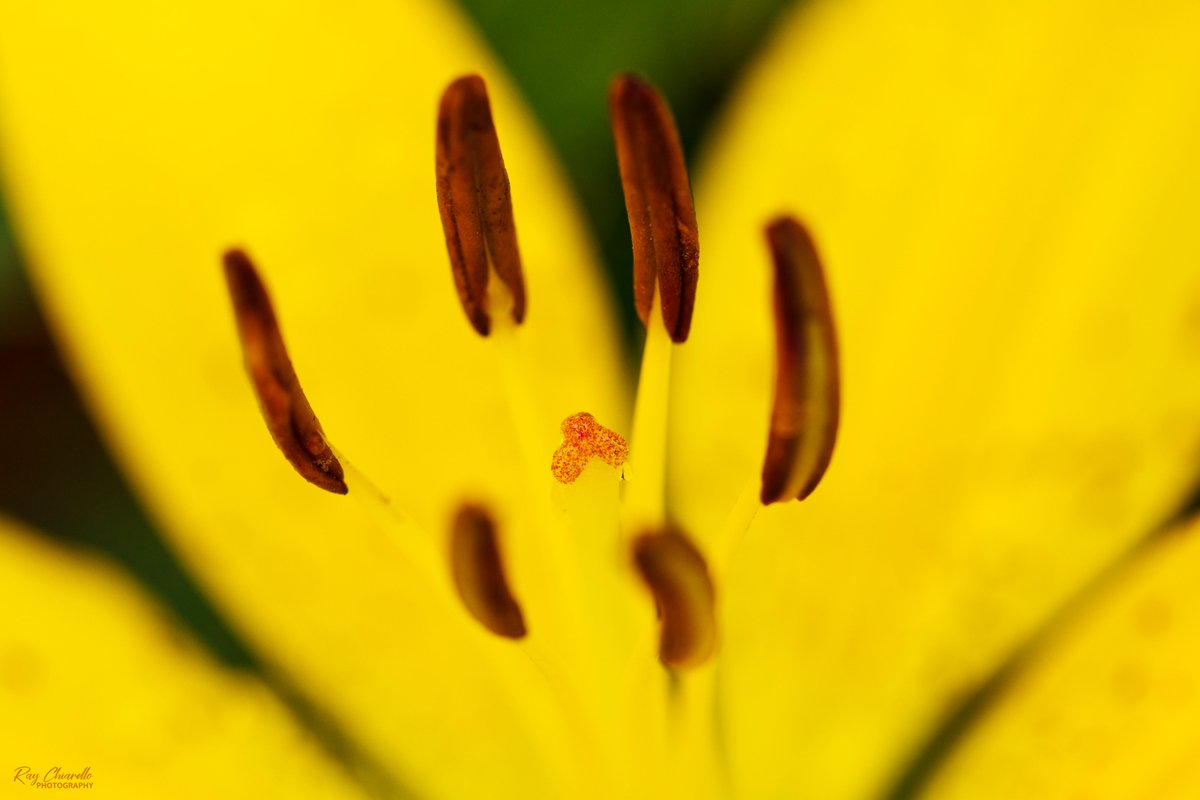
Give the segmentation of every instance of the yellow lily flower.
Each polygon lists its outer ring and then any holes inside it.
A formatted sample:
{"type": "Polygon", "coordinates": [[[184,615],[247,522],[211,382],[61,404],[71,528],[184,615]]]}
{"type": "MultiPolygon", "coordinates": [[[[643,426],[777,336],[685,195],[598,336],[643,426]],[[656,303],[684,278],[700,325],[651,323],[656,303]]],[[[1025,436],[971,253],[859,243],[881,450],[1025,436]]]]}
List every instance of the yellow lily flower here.
{"type": "Polygon", "coordinates": [[[494,63],[444,7],[363,0],[334,14],[306,0],[287,4],[177,3],[158,9],[6,3],[0,35],[0,131],[6,194],[48,312],[114,451],[173,545],[247,641],[348,739],[340,755],[321,748],[269,690],[175,641],[152,610],[108,568],[3,525],[0,596],[21,618],[0,628],[1,752],[14,754],[12,792],[52,767],[111,796],[410,795],[421,797],[1189,797],[1198,788],[1193,727],[1200,546],[1179,517],[1193,487],[1200,432],[1200,250],[1197,145],[1200,10],[1185,2],[1154,5],[1008,2],[966,7],[937,0],[819,2],[783,23],[720,129],[696,186],[702,252],[691,334],[673,346],[652,307],[636,412],[602,288],[564,183],[494,63]],[[811,498],[759,508],[776,351],[765,222],[783,212],[805,219],[825,260],[842,375],[841,425],[833,463],[811,498]],[[516,213],[529,307],[519,327],[495,313],[486,339],[456,309],[429,162],[438,97],[454,78],[487,74],[516,213]],[[349,496],[316,491],[281,463],[254,408],[216,259],[233,246],[252,254],[269,288],[292,356],[344,470],[349,496]],[[633,565],[636,533],[666,525],[684,532],[715,581],[717,653],[681,669],[663,669],[653,603],[633,565]],[[473,618],[456,587],[477,580],[445,553],[452,535],[498,549],[529,635],[498,637],[473,618]],[[628,475],[593,459],[569,486],[549,475],[565,420],[582,411],[631,440],[628,475]]]}

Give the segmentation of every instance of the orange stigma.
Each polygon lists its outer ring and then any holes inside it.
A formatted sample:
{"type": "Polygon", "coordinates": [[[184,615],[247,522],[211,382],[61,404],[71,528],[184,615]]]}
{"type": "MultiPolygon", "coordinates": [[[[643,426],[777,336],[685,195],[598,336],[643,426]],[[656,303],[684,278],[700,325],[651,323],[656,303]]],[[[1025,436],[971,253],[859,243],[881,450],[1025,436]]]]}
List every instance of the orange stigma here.
{"type": "Polygon", "coordinates": [[[615,432],[599,424],[591,413],[581,412],[566,417],[561,425],[564,441],[555,452],[552,461],[551,470],[556,480],[564,484],[571,484],[581,475],[591,457],[598,457],[613,468],[619,468],[628,458],[629,450],[626,440],[615,432]]]}

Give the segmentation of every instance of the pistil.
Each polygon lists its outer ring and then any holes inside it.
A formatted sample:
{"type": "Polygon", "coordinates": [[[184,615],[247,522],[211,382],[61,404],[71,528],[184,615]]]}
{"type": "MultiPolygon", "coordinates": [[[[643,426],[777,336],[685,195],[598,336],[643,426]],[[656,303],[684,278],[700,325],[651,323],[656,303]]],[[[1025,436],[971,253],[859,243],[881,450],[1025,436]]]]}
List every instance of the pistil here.
{"type": "MultiPolygon", "coordinates": [[[[536,580],[514,585],[509,595],[515,605],[518,595],[529,632],[520,645],[561,701],[578,739],[575,746],[582,768],[597,786],[616,784],[607,794],[623,794],[616,786],[634,787],[625,762],[627,726],[612,703],[595,704],[591,698],[613,696],[621,677],[611,668],[630,633],[613,615],[621,578],[612,574],[622,565],[616,526],[619,468],[627,452],[623,439],[586,414],[574,414],[577,429],[594,437],[585,443],[577,438],[557,462],[559,477],[574,479],[570,487],[559,487],[547,480],[546,417],[522,336],[526,297],[512,220],[511,197],[483,82],[475,75],[454,80],[444,93],[438,118],[437,155],[438,199],[455,285],[472,327],[489,341],[497,360],[499,382],[519,444],[515,468],[525,477],[529,526],[516,531],[504,543],[521,569],[515,577],[536,576],[536,580]]],[[[495,633],[517,630],[510,609],[499,616],[510,623],[497,630],[492,614],[477,613],[484,592],[474,589],[470,598],[460,588],[460,595],[473,616],[495,633]]],[[[478,586],[478,561],[464,557],[451,567],[460,585],[478,586]]],[[[634,596],[631,577],[626,569],[625,595],[634,596]]],[[[497,559],[504,548],[493,538],[497,559]]]]}

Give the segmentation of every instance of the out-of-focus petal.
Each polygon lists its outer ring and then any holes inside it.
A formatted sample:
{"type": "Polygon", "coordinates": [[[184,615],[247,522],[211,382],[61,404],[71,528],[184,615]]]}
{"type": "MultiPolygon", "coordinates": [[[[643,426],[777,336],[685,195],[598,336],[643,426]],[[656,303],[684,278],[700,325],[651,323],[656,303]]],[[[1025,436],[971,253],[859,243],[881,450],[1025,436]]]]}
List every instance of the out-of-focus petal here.
{"type": "Polygon", "coordinates": [[[1132,564],[1030,667],[1000,699],[925,794],[930,800],[1026,797],[1055,798],[1191,798],[1200,793],[1200,766],[1195,758],[1200,737],[1194,722],[1200,709],[1200,688],[1194,667],[1200,657],[1200,597],[1195,590],[1200,574],[1200,527],[1194,521],[1159,542],[1144,563],[1132,564]]]}
{"type": "Polygon", "coordinates": [[[761,512],[721,594],[727,601],[720,677],[726,735],[734,778],[748,796],[856,797],[882,790],[932,727],[1053,609],[1108,561],[1174,510],[1196,479],[1200,434],[1200,186],[1200,83],[1199,10],[1193,3],[958,3],[855,0],[814,4],[794,16],[741,93],[698,183],[698,211],[704,246],[692,337],[677,353],[670,508],[685,528],[709,540],[746,482],[758,474],[765,450],[773,358],[768,256],[761,228],[777,212],[795,213],[810,225],[827,268],[841,355],[843,402],[839,437],[826,478],[808,501],[761,512]]]}
{"type": "Polygon", "coordinates": [[[548,464],[563,416],[584,409],[619,427],[626,395],[603,292],[565,185],[502,76],[452,12],[437,3],[360,0],[334,8],[319,2],[111,4],[70,8],[13,0],[0,13],[0,130],[4,175],[18,237],[34,270],[34,280],[84,389],[127,473],[187,563],[252,645],[421,791],[466,797],[483,791],[561,794],[566,742],[549,690],[525,654],[478,631],[447,587],[449,578],[405,560],[403,539],[429,534],[425,551],[441,554],[455,510],[468,501],[493,510],[534,637],[555,611],[527,543],[535,526],[494,343],[479,339],[463,317],[453,285],[435,198],[434,142],[439,93],[457,75],[478,70],[487,76],[513,193],[529,297],[527,320],[514,336],[543,412],[525,433],[548,464]],[[245,374],[220,266],[221,252],[232,245],[250,251],[270,288],[302,384],[333,445],[417,525],[396,524],[354,471],[349,498],[325,496],[294,475],[266,434],[245,374]]]}
{"type": "Polygon", "coordinates": [[[252,798],[283,795],[358,798],[367,796],[267,688],[254,677],[223,668],[202,651],[116,569],[97,557],[71,552],[0,517],[0,605],[6,610],[0,630],[0,749],[5,753],[3,780],[7,797],[35,791],[33,774],[50,783],[92,783],[82,794],[102,798],[252,798]]]}

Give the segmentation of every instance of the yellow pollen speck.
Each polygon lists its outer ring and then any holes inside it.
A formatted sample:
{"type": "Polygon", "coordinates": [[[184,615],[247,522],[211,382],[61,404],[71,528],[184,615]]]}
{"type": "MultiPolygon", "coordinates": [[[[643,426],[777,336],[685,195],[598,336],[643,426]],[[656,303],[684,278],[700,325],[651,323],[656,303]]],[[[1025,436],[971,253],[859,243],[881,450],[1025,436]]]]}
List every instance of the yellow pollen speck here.
{"type": "Polygon", "coordinates": [[[627,460],[629,452],[628,444],[622,436],[598,423],[590,413],[580,412],[567,417],[561,425],[564,441],[556,450],[552,459],[551,470],[556,480],[564,484],[573,483],[582,473],[590,458],[597,457],[613,468],[618,468],[627,460]]]}

